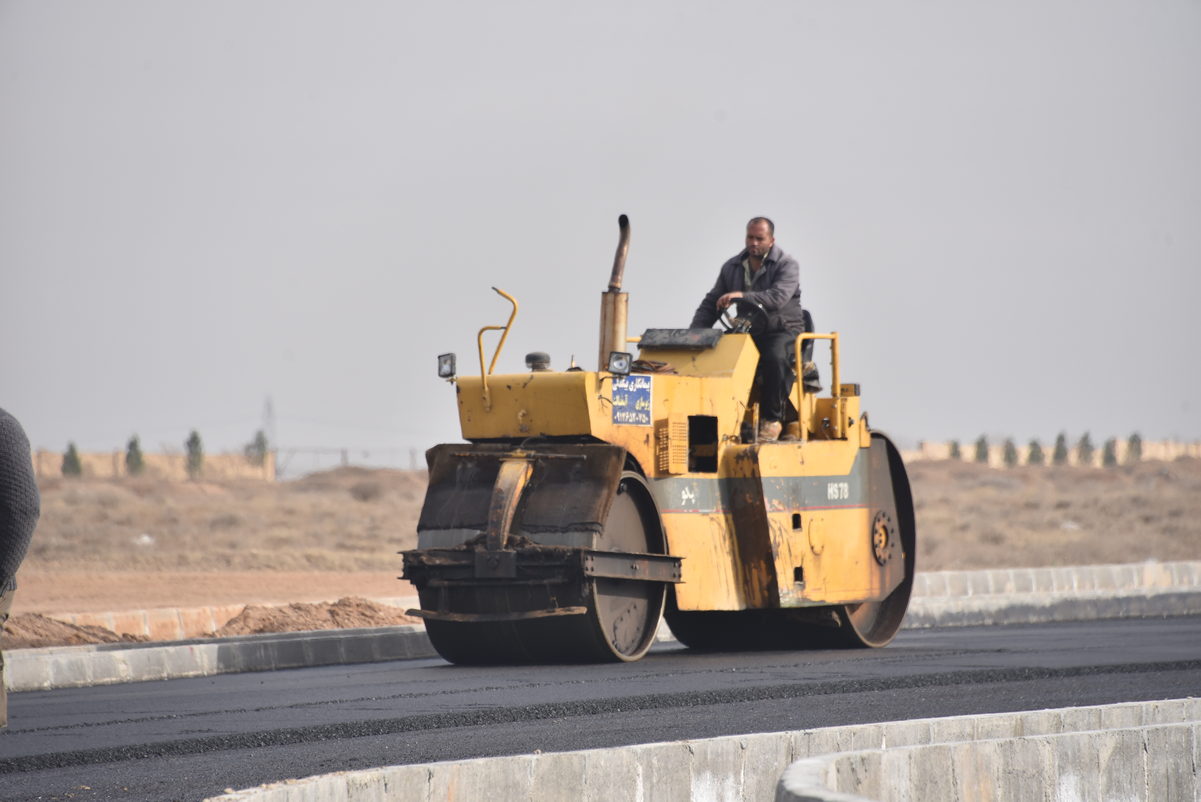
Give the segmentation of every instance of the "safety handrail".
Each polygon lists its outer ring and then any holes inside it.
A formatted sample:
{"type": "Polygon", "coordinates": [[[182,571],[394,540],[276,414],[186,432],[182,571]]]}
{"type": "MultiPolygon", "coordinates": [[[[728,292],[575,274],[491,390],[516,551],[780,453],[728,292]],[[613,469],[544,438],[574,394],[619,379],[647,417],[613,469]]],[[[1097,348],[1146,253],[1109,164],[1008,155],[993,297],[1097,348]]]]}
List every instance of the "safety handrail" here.
{"type": "Polygon", "coordinates": [[[513,308],[508,320],[504,326],[491,325],[482,327],[477,334],[477,342],[480,364],[483,400],[485,410],[491,409],[489,388],[487,378],[493,371],[518,310],[518,304],[514,297],[496,287],[491,288],[511,303],[513,308]],[[486,371],[484,367],[484,356],[483,333],[493,330],[499,330],[503,332],[497,345],[492,359],[486,371]]]}
{"type": "MultiPolygon", "coordinates": [[[[795,352],[795,362],[797,378],[796,383],[796,408],[799,417],[802,409],[804,363],[802,357],[803,343],[810,340],[831,340],[831,366],[832,374],[831,397],[835,399],[841,399],[841,387],[839,379],[839,336],[837,332],[825,333],[817,333],[803,332],[797,336],[794,344],[795,352]]],[[[841,414],[835,422],[835,437],[841,437],[842,429],[841,414]]],[[[801,424],[799,433],[802,443],[807,439],[807,427],[801,424]]]]}

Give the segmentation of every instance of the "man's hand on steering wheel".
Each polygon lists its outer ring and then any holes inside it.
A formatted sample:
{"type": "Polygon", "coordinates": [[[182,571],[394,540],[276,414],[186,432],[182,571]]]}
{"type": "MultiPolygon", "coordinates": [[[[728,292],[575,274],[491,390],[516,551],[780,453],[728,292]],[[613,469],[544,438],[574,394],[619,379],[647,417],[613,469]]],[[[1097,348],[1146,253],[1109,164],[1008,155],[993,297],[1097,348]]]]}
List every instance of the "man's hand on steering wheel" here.
{"type": "Polygon", "coordinates": [[[743,297],[742,291],[732,291],[724,294],[717,299],[716,304],[718,312],[723,312],[734,302],[743,297]]]}
{"type": "Polygon", "coordinates": [[[720,319],[725,331],[731,333],[747,333],[751,331],[758,315],[764,327],[768,324],[769,318],[765,308],[757,302],[745,299],[740,292],[732,292],[719,297],[717,304],[718,308],[723,310],[720,319]],[[732,317],[730,310],[731,305],[735,305],[741,317],[732,317]]]}

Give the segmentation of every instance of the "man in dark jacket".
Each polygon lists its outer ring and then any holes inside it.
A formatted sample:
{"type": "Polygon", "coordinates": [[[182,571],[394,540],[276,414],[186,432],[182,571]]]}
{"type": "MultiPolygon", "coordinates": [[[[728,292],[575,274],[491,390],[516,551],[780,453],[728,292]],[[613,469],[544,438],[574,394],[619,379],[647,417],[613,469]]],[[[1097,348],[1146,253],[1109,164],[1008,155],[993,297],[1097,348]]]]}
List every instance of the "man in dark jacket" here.
{"type": "MultiPolygon", "coordinates": [[[[32,466],[29,442],[22,428],[15,418],[0,408],[0,636],[10,612],[16,584],[15,574],[25,555],[40,512],[40,499],[32,466]]],[[[0,680],[0,727],[7,726],[7,702],[4,684],[0,680]]],[[[0,677],[3,672],[3,655],[0,651],[0,677]]]]}
{"type": "MultiPolygon", "coordinates": [[[[795,259],[785,253],[774,242],[774,223],[766,217],[755,217],[747,223],[745,249],[722,265],[717,281],[698,307],[691,324],[693,328],[709,328],[730,305],[739,299],[758,303],[766,310],[767,320],[755,320],[752,336],[761,355],[758,370],[761,379],[759,440],[778,440],[793,376],[789,356],[797,335],[804,329],[804,319],[800,302],[799,267],[795,259]]],[[[762,313],[746,311],[753,318],[763,318],[762,313]]]]}

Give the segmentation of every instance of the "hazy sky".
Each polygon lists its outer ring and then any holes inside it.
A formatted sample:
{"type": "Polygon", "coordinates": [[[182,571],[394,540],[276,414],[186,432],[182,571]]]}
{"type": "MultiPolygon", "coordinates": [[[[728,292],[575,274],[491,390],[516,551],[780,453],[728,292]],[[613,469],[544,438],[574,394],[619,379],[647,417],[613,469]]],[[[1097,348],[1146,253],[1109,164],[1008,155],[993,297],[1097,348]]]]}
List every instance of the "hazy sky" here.
{"type": "Polygon", "coordinates": [[[22,419],[36,447],[118,449],[136,431],[147,449],[178,448],[195,427],[211,452],[249,442],[271,397],[281,447],[342,446],[399,454],[459,437],[452,388],[435,378],[435,355],[452,349],[470,371],[479,326],[504,322],[509,306],[489,289],[494,284],[517,296],[522,309],[497,369],[519,372],[530,349],[595,367],[598,299],[608,280],[620,212],[630,215],[633,233],[627,275],[632,329],[684,326],[724,260],[741,248],[744,221],[762,213],[777,221],[777,242],[801,261],[803,298],[821,328],[842,333],[844,380],[860,382],[872,423],[905,441],[1075,435],[1201,438],[1198,310],[1201,283],[1201,1],[1185,0],[831,2],[225,2],[0,0],[0,404],[22,419]]]}

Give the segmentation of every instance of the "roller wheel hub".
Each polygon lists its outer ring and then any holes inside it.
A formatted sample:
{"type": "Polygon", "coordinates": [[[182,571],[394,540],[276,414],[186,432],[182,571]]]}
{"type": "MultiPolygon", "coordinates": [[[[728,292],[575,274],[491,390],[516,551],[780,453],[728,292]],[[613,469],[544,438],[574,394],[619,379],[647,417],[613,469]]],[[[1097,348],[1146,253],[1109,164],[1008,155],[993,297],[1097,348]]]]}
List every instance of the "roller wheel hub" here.
{"type": "Polygon", "coordinates": [[[878,564],[884,565],[890,557],[890,550],[895,526],[890,515],[884,511],[879,511],[875,517],[872,526],[872,539],[873,553],[878,564]]]}

